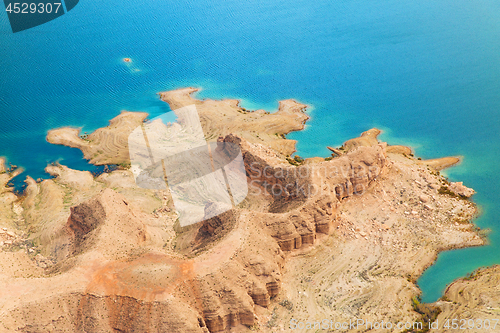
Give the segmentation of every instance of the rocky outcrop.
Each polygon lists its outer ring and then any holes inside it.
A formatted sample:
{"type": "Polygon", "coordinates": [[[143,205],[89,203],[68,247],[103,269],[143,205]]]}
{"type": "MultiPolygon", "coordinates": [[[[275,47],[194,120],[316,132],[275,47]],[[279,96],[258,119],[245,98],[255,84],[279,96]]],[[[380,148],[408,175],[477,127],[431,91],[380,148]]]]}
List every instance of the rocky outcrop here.
{"type": "Polygon", "coordinates": [[[130,207],[126,199],[111,189],[106,189],[96,197],[71,208],[71,213],[67,223],[73,245],[73,253],[75,254],[90,250],[92,248],[100,248],[103,254],[108,255],[112,258],[117,256],[116,244],[120,244],[120,252],[130,250],[135,247],[143,245],[150,239],[144,222],[152,218],[144,214],[140,214],[130,207]]]}
{"type": "Polygon", "coordinates": [[[221,140],[241,145],[246,170],[249,176],[250,185],[258,185],[277,200],[305,200],[321,193],[328,195],[334,193],[339,200],[361,193],[368,187],[370,182],[379,175],[385,163],[385,144],[378,144],[372,147],[362,147],[340,157],[331,160],[318,163],[302,165],[297,167],[285,164],[279,157],[262,147],[250,144],[233,135],[229,135],[221,140]]]}
{"type": "Polygon", "coordinates": [[[73,170],[65,166],[61,165],[50,165],[45,168],[45,171],[53,177],[58,177],[61,184],[67,185],[71,187],[75,187],[84,190],[88,189],[92,186],[94,182],[94,178],[92,174],[88,171],[83,171],[73,170]]]}
{"type": "Polygon", "coordinates": [[[448,187],[448,189],[457,195],[462,196],[460,197],[468,198],[475,194],[476,193],[474,190],[463,185],[463,182],[451,182],[448,187]]]}
{"type": "Polygon", "coordinates": [[[348,152],[356,149],[360,147],[370,147],[378,144],[377,136],[381,133],[381,131],[375,128],[374,128],[364,132],[359,136],[361,137],[351,139],[345,142],[343,145],[344,150],[348,152]]]}
{"type": "Polygon", "coordinates": [[[149,332],[153,328],[160,332],[208,333],[205,322],[196,311],[177,299],[173,299],[167,302],[145,301],[130,297],[118,295],[106,296],[101,296],[85,293],[71,293],[61,295],[30,304],[16,309],[3,318],[4,322],[14,324],[10,328],[17,327],[14,331],[23,332],[129,332],[149,332]],[[52,316],[52,312],[59,315],[52,316]]]}
{"type": "MultiPolygon", "coordinates": [[[[106,213],[101,203],[98,198],[71,208],[71,215],[67,222],[68,228],[72,231],[75,244],[75,252],[79,252],[84,244],[89,241],[89,233],[93,231],[99,227],[102,222],[103,224],[106,218],[106,213]]],[[[84,247],[90,248],[92,244],[88,244],[84,247]]]]}
{"type": "Polygon", "coordinates": [[[220,141],[229,142],[240,145],[249,179],[250,186],[257,186],[274,199],[273,211],[287,211],[290,202],[301,202],[300,207],[291,210],[284,214],[269,215],[266,224],[272,234],[278,241],[282,249],[288,251],[301,248],[305,244],[313,244],[317,233],[329,234],[334,221],[336,208],[340,201],[354,195],[362,194],[380,173],[385,163],[385,145],[377,145],[373,147],[361,147],[340,157],[327,161],[295,167],[284,163],[271,151],[247,142],[243,139],[232,134],[224,138],[219,138],[220,141]]]}
{"type": "Polygon", "coordinates": [[[235,213],[232,207],[228,207],[220,203],[211,202],[206,205],[205,210],[205,216],[213,216],[212,218],[204,219],[202,223],[202,226],[199,230],[199,237],[204,238],[219,235],[225,230],[229,229],[234,225],[235,219],[235,213]]]}
{"type": "Polygon", "coordinates": [[[295,249],[299,249],[306,245],[312,245],[316,239],[317,233],[328,234],[333,231],[336,209],[338,202],[335,197],[322,196],[298,209],[295,209],[288,213],[282,214],[264,213],[254,218],[265,220],[266,226],[273,237],[277,239],[278,243],[283,251],[290,251],[295,249]]]}

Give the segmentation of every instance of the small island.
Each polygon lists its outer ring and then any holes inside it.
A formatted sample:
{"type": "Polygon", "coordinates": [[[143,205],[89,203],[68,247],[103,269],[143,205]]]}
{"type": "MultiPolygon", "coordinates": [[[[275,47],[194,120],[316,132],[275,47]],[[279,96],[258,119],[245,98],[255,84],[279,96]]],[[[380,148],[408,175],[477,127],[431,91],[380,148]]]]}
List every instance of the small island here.
{"type": "MultiPolygon", "coordinates": [[[[308,119],[307,106],[293,100],[281,101],[277,112],[243,109],[237,100],[199,100],[193,97],[198,88],[185,88],[158,94],[174,110],[195,104],[207,142],[231,142],[241,149],[249,183],[247,199],[232,209],[194,225],[180,227],[169,190],[151,190],[138,187],[129,168],[128,135],[146,120],[148,114],[124,111],[110,121],[110,125],[83,136],[80,129],[69,127],[48,131],[48,142],[80,149],[89,162],[96,165],[117,165],[121,167],[98,175],[57,164],[47,166],[46,171],[53,177],[39,182],[27,176],[25,193],[19,197],[6,184],[17,172],[4,167],[4,161],[0,159],[0,180],[3,184],[0,196],[0,280],[1,332],[81,331],[90,332],[132,331],[193,332],[270,332],[289,331],[291,320],[320,320],[327,318],[340,322],[361,318],[373,322],[421,322],[424,329],[429,321],[456,318],[467,311],[469,318],[493,318],[500,305],[498,294],[498,268],[492,268],[450,285],[444,298],[434,304],[420,304],[416,280],[435,260],[438,253],[444,250],[483,245],[485,241],[471,221],[477,214],[477,207],[469,198],[475,192],[461,183],[451,183],[438,172],[461,161],[457,156],[425,161],[414,157],[410,147],[391,146],[377,140],[380,130],[371,129],[337,147],[329,147],[333,156],[302,159],[294,156],[296,142],[285,137],[289,132],[301,130],[308,119]],[[476,299],[488,297],[488,309],[479,311],[476,299]]],[[[207,216],[214,207],[209,204],[204,208],[207,216]]],[[[353,331],[366,332],[365,327],[353,331]]]]}

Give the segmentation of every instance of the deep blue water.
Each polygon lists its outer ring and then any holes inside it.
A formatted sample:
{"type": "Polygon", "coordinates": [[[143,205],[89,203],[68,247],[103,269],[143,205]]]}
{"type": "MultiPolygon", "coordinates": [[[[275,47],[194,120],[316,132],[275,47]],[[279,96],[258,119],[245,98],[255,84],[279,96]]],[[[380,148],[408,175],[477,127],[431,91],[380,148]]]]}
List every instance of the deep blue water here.
{"type": "Polygon", "coordinates": [[[89,168],[78,150],[47,144],[44,137],[49,129],[68,125],[80,127],[89,132],[104,125],[122,110],[147,111],[154,117],[170,109],[158,99],[156,92],[187,86],[204,87],[199,96],[215,98],[230,97],[243,99],[243,107],[275,110],[279,99],[293,98],[310,105],[311,118],[305,130],[288,136],[298,140],[298,154],[302,156],[328,156],[327,145],[337,145],[367,129],[376,126],[385,130],[381,139],[413,146],[419,156],[426,158],[463,154],[464,163],[446,172],[452,180],[461,180],[478,191],[475,200],[485,212],[476,222],[481,228],[493,228],[490,246],[444,253],[420,280],[424,301],[433,301],[439,297],[446,284],[480,266],[500,263],[499,182],[497,170],[500,160],[500,2],[493,0],[395,1],[348,0],[338,1],[325,0],[199,1],[131,1],[111,2],[82,0],[70,13],[41,26],[12,35],[5,12],[0,15],[0,155],[6,156],[11,163],[24,167],[27,171],[15,181],[18,187],[26,176],[47,178],[43,170],[47,163],[58,160],[74,168],[89,168]],[[131,65],[122,61],[123,57],[133,58],[131,65]]]}

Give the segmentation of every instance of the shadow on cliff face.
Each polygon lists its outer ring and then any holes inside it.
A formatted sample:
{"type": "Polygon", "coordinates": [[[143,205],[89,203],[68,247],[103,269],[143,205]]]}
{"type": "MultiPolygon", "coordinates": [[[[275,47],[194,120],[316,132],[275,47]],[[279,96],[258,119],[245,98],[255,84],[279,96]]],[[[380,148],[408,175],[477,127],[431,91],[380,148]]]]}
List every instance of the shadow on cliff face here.
{"type": "Polygon", "coordinates": [[[213,215],[213,211],[218,209],[219,203],[210,203],[206,205],[205,210],[209,216],[213,217],[207,219],[200,223],[184,227],[180,227],[178,220],[174,226],[177,236],[174,247],[175,250],[181,254],[190,257],[194,257],[205,251],[216,244],[221,240],[234,228],[240,212],[236,209],[223,210],[223,212],[215,216],[213,215]]]}
{"type": "Polygon", "coordinates": [[[304,205],[307,201],[305,198],[295,200],[291,200],[287,198],[282,197],[278,197],[270,203],[269,208],[269,213],[285,213],[296,209],[304,205]]]}

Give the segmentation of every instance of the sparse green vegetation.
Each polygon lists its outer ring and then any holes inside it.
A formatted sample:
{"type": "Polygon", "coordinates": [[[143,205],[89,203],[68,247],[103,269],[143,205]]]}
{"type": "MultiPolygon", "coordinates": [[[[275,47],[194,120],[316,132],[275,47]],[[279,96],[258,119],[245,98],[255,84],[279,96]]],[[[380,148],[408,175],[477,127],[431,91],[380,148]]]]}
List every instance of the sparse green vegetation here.
{"type": "Polygon", "coordinates": [[[130,168],[131,167],[131,163],[129,162],[122,162],[118,164],[117,163],[118,169],[120,169],[125,170],[130,168]]]}
{"type": "Polygon", "coordinates": [[[282,301],[278,304],[290,311],[293,309],[293,303],[290,301],[286,299],[282,301]]]}
{"type": "Polygon", "coordinates": [[[304,163],[304,159],[297,155],[293,157],[293,159],[287,156],[286,159],[289,163],[295,166],[299,166],[303,164],[304,163]]]}
{"type": "Polygon", "coordinates": [[[267,323],[267,327],[271,328],[277,326],[276,320],[277,322],[277,317],[278,317],[276,312],[277,308],[276,306],[273,310],[271,317],[271,318],[267,323]]]}
{"type": "Polygon", "coordinates": [[[472,272],[467,274],[466,277],[463,278],[464,281],[477,280],[477,278],[481,276],[481,270],[480,268],[472,272]]]}
{"type": "Polygon", "coordinates": [[[88,140],[88,135],[86,131],[84,134],[80,135],[80,138],[85,141],[90,142],[89,138],[88,140]]]}
{"type": "Polygon", "coordinates": [[[295,166],[299,166],[299,165],[295,160],[288,157],[286,157],[286,159],[290,164],[295,166]]]}
{"type": "Polygon", "coordinates": [[[420,297],[414,296],[411,300],[413,309],[422,316],[420,321],[419,321],[422,325],[422,329],[409,329],[402,332],[405,333],[424,333],[430,331],[429,323],[435,321],[438,316],[441,312],[441,309],[435,306],[429,304],[421,303],[420,297]]]}
{"type": "Polygon", "coordinates": [[[438,193],[444,195],[448,195],[455,198],[463,199],[467,199],[467,198],[461,195],[459,195],[449,189],[449,187],[445,185],[444,185],[439,188],[438,193]]]}

